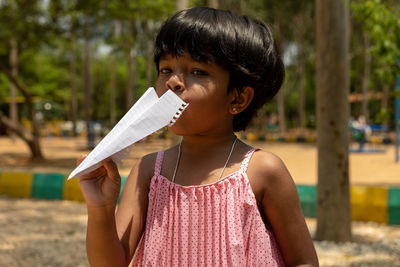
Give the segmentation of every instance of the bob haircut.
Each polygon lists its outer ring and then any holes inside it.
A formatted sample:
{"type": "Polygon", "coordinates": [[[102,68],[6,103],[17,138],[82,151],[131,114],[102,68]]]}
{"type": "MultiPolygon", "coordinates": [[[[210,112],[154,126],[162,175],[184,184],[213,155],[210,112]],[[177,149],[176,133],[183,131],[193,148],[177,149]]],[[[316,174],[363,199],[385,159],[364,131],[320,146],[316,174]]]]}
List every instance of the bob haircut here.
{"type": "Polygon", "coordinates": [[[167,54],[175,56],[183,56],[187,51],[194,60],[202,62],[213,62],[228,70],[230,74],[229,84],[227,93],[237,89],[239,93],[244,87],[249,86],[254,87],[254,96],[249,106],[240,113],[234,116],[233,123],[233,131],[244,130],[258,110],[278,92],[282,84],[285,73],[284,66],[278,52],[270,30],[263,22],[244,16],[238,16],[228,11],[218,10],[205,7],[196,7],[177,12],[164,23],[159,32],[156,39],[154,53],[154,58],[158,72],[161,57],[167,54]]]}

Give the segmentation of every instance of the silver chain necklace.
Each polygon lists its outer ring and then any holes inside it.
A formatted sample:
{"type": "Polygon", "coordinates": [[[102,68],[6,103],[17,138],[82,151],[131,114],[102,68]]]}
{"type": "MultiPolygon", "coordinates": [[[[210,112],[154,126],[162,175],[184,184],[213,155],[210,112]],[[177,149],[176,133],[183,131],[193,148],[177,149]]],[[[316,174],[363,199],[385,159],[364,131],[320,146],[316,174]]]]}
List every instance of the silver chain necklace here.
{"type": "MultiPolygon", "coordinates": [[[[235,146],[237,139],[236,135],[233,143],[234,144],[232,144],[230,152],[223,168],[218,179],[218,182],[222,177],[223,173],[229,161],[235,146]]],[[[172,182],[174,182],[176,174],[180,160],[181,154],[182,147],[181,149],[182,142],[180,142],[179,145],[178,151],[178,155],[175,168],[174,171],[173,177],[172,178],[172,182]]]]}

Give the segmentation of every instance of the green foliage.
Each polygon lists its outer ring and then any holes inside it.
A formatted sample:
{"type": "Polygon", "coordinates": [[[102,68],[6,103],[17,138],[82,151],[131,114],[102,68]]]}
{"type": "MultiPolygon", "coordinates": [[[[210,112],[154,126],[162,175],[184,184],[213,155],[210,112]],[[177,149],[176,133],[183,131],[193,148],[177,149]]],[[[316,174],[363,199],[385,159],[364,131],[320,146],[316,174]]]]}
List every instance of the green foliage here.
{"type": "MultiPolygon", "coordinates": [[[[125,112],[127,77],[127,53],[133,53],[137,69],[135,77],[136,100],[150,86],[155,86],[146,80],[146,66],[154,63],[149,61],[149,46],[162,22],[175,12],[175,1],[163,0],[67,0],[35,1],[27,0],[2,0],[0,4],[0,63],[9,68],[10,38],[17,40],[19,53],[18,80],[27,86],[31,94],[44,101],[49,101],[63,109],[65,118],[69,118],[71,102],[71,72],[70,68],[71,46],[76,48],[76,67],[75,80],[79,105],[78,118],[84,119],[83,77],[84,41],[89,40],[91,49],[92,106],[93,119],[108,122],[110,113],[109,94],[111,70],[116,70],[116,109],[117,118],[121,118],[125,112]],[[111,52],[115,57],[115,66],[110,65],[111,52]]],[[[298,88],[301,83],[305,83],[307,125],[313,126],[315,122],[315,90],[314,1],[269,0],[265,1],[251,0],[247,1],[231,0],[220,0],[219,8],[231,10],[235,13],[247,15],[264,21],[271,26],[274,35],[283,54],[288,44],[295,44],[298,50],[294,64],[286,67],[287,75],[284,87],[286,116],[292,121],[287,124],[296,126],[298,104],[300,97],[298,88]]],[[[399,2],[379,0],[351,0],[351,11],[355,19],[352,29],[351,64],[351,90],[355,92],[361,83],[363,59],[359,52],[363,31],[367,32],[371,39],[372,66],[375,80],[371,80],[371,88],[378,91],[382,83],[393,84],[394,78],[399,69],[395,62],[396,57],[400,57],[400,49],[399,2]]],[[[376,101],[371,104],[371,116],[380,121],[392,113],[391,107],[387,112],[380,111],[380,104],[376,101]]],[[[9,80],[0,72],[0,105],[9,94],[9,80]]],[[[277,103],[273,101],[260,111],[262,115],[277,113],[277,103]]],[[[189,6],[203,6],[207,4],[207,0],[189,0],[189,6]]]]}
{"type": "Polygon", "coordinates": [[[375,72],[382,81],[389,84],[393,83],[397,73],[400,71],[399,67],[396,63],[396,61],[400,56],[400,12],[392,7],[390,8],[391,3],[389,1],[375,0],[365,0],[363,1],[352,1],[351,5],[351,9],[356,19],[363,24],[363,28],[370,36],[372,43],[370,51],[374,58],[375,72]]]}
{"type": "Polygon", "coordinates": [[[1,105],[5,98],[9,97],[9,90],[10,85],[8,80],[4,75],[0,75],[0,105],[1,105]]]}
{"type": "Polygon", "coordinates": [[[390,115],[388,110],[384,109],[381,109],[377,114],[375,119],[376,123],[381,124],[385,121],[390,119],[390,115]]]}

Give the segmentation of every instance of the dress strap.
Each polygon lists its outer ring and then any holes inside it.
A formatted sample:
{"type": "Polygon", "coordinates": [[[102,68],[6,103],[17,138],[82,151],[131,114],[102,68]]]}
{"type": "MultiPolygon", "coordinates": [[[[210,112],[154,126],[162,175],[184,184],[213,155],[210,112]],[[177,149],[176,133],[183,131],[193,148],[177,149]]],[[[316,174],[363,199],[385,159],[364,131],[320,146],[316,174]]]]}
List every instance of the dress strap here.
{"type": "Polygon", "coordinates": [[[158,151],[155,165],[154,174],[155,175],[160,175],[163,159],[164,153],[163,149],[162,151],[158,151]]]}
{"type": "Polygon", "coordinates": [[[246,155],[245,155],[240,167],[240,172],[245,173],[247,170],[249,162],[252,156],[255,151],[260,150],[256,148],[253,148],[247,152],[246,155]]]}

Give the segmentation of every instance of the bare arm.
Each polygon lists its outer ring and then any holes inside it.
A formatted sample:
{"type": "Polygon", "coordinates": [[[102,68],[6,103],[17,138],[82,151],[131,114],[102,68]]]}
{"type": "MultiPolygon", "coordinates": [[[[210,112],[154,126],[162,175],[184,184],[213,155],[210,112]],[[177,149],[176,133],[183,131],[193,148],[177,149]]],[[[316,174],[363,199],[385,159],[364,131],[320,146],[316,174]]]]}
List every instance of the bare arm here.
{"type": "Polygon", "coordinates": [[[128,266],[130,260],[137,245],[137,237],[141,235],[147,206],[147,197],[148,181],[145,170],[147,166],[140,159],[129,175],[117,213],[115,213],[115,209],[119,193],[121,181],[116,165],[111,161],[107,161],[103,162],[103,166],[89,174],[80,178],[80,184],[86,200],[88,211],[87,242],[87,252],[89,261],[92,266],[128,266]]]}
{"type": "Polygon", "coordinates": [[[262,174],[263,188],[262,204],[264,212],[271,226],[276,238],[287,266],[318,266],[318,260],[314,246],[303,216],[296,187],[291,176],[282,161],[277,157],[270,153],[260,151],[257,156],[255,169],[262,174]]]}
{"type": "Polygon", "coordinates": [[[116,215],[116,223],[118,236],[122,243],[128,262],[131,261],[142,235],[144,231],[148,204],[148,195],[151,177],[153,176],[156,154],[151,154],[140,160],[129,176],[124,188],[116,215]]]}

